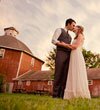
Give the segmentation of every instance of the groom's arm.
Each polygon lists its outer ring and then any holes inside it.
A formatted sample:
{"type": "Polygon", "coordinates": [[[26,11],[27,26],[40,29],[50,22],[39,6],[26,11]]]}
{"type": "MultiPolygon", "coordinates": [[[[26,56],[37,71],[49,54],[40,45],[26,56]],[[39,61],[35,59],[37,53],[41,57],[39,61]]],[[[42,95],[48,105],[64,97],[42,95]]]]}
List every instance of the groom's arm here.
{"type": "Polygon", "coordinates": [[[53,44],[56,45],[61,42],[58,40],[58,39],[61,34],[61,29],[59,28],[57,29],[56,29],[53,36],[52,41],[53,44]]]}
{"type": "Polygon", "coordinates": [[[58,39],[61,34],[61,28],[57,28],[59,29],[55,29],[57,30],[55,31],[52,39],[52,43],[57,46],[65,47],[65,46],[62,42],[61,43],[58,39]]]}
{"type": "Polygon", "coordinates": [[[67,44],[63,42],[62,42],[65,48],[69,48],[73,50],[74,49],[78,48],[80,45],[80,43],[82,43],[84,39],[83,35],[80,34],[77,38],[77,39],[76,43],[72,44],[67,44]]]}

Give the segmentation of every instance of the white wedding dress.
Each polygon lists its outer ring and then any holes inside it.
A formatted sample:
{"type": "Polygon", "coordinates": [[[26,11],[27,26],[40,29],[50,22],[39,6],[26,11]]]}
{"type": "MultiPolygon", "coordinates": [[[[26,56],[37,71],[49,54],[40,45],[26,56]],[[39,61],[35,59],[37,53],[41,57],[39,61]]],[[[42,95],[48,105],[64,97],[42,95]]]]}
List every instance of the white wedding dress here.
{"type": "MultiPolygon", "coordinates": [[[[64,99],[80,98],[86,98],[90,99],[90,97],[91,99],[89,90],[88,85],[87,74],[86,69],[85,62],[82,52],[82,47],[84,40],[80,43],[80,44],[78,48],[74,50],[71,51],[70,60],[68,74],[67,83],[66,81],[66,86],[64,94],[64,99]]],[[[74,43],[78,40],[76,39],[72,42],[74,43]]]]}

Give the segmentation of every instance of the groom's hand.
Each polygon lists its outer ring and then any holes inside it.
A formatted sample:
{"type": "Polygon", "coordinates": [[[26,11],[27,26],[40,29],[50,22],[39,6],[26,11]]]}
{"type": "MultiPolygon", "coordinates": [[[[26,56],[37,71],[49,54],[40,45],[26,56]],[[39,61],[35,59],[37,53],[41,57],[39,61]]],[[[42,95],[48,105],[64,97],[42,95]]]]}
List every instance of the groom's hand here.
{"type": "Polygon", "coordinates": [[[64,46],[62,47],[68,48],[66,43],[65,42],[61,42],[61,44],[64,46]]]}
{"type": "Polygon", "coordinates": [[[58,46],[65,47],[65,44],[67,43],[61,42],[57,42],[56,45],[58,46]]]}
{"type": "Polygon", "coordinates": [[[57,42],[56,45],[59,46],[66,48],[69,48],[67,43],[63,42],[57,42]]]}

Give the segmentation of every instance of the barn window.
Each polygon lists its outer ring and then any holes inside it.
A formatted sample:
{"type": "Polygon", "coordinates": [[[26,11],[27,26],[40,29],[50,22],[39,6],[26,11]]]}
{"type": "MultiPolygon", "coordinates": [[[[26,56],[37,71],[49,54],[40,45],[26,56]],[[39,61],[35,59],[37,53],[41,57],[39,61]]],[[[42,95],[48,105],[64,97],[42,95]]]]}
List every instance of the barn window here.
{"type": "Polygon", "coordinates": [[[0,58],[4,58],[5,49],[0,48],[0,58]]]}
{"type": "Polygon", "coordinates": [[[48,81],[48,85],[52,85],[52,81],[48,81]]]}
{"type": "Polygon", "coordinates": [[[29,86],[30,86],[31,82],[32,81],[26,81],[26,85],[29,86]]]}
{"type": "Polygon", "coordinates": [[[88,85],[93,85],[93,80],[88,80],[88,85]]]}
{"type": "Polygon", "coordinates": [[[34,66],[35,59],[33,57],[31,60],[31,65],[34,66]]]}
{"type": "Polygon", "coordinates": [[[18,82],[18,85],[22,85],[22,81],[20,79],[18,82]]]}

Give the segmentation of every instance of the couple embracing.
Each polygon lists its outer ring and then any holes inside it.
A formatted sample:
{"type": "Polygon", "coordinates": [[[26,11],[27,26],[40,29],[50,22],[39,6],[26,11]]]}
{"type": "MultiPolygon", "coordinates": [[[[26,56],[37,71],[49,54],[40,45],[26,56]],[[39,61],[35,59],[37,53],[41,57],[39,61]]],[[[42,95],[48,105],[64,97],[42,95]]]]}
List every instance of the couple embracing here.
{"type": "Polygon", "coordinates": [[[55,63],[55,72],[54,76],[53,93],[53,98],[61,98],[65,99],[80,98],[86,98],[90,99],[90,93],[88,88],[88,84],[86,68],[84,58],[82,54],[82,48],[84,41],[84,36],[83,32],[84,30],[82,26],[76,25],[76,21],[70,18],[68,19],[67,19],[65,23],[65,27],[63,28],[59,28],[55,31],[52,39],[52,43],[57,47],[55,63]],[[72,39],[70,35],[69,36],[69,31],[73,31],[75,33],[75,37],[72,43],[73,44],[70,44],[72,39]]]}

